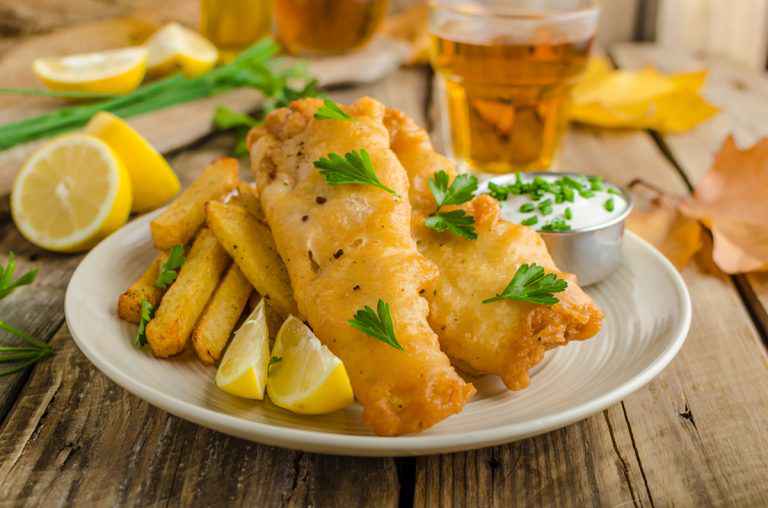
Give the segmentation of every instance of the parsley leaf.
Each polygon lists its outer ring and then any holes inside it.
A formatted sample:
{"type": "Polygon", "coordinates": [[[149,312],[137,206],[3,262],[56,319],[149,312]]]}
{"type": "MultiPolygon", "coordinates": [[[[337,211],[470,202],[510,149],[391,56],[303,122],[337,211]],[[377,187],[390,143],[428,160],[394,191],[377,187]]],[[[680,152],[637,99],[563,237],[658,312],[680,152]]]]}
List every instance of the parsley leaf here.
{"type": "Polygon", "coordinates": [[[317,167],[329,185],[358,184],[371,185],[379,188],[389,193],[398,196],[395,191],[381,183],[376,174],[370,159],[368,152],[364,149],[347,152],[343,157],[336,153],[332,152],[326,156],[314,162],[314,166],[317,167]]]}
{"type": "Polygon", "coordinates": [[[449,231],[452,233],[465,238],[474,240],[478,237],[474,226],[475,222],[474,217],[468,214],[463,210],[454,210],[447,212],[438,212],[425,219],[425,225],[429,228],[439,232],[449,231]]]}
{"type": "MultiPolygon", "coordinates": [[[[0,320],[0,329],[22,340],[27,345],[17,346],[0,346],[0,363],[20,362],[8,368],[0,371],[0,377],[10,375],[21,371],[42,359],[52,355],[54,350],[50,345],[0,320]]],[[[13,252],[9,252],[7,262],[5,266],[0,265],[0,299],[5,298],[19,287],[30,284],[35,280],[38,270],[32,270],[14,280],[14,276],[16,267],[15,256],[13,252]]]]}
{"type": "Polygon", "coordinates": [[[236,145],[232,152],[236,156],[245,156],[249,153],[245,142],[248,131],[253,127],[262,123],[248,114],[240,113],[223,106],[218,106],[215,112],[213,121],[216,130],[234,130],[236,137],[236,145]]]}
{"type": "Polygon", "coordinates": [[[456,205],[464,203],[472,199],[478,187],[478,182],[476,176],[465,173],[458,175],[450,186],[448,185],[449,177],[445,171],[439,170],[429,179],[428,184],[431,191],[435,198],[438,210],[445,205],[456,205]]]}
{"type": "Polygon", "coordinates": [[[241,113],[224,106],[218,106],[215,111],[213,121],[215,127],[219,130],[225,130],[240,127],[252,127],[260,124],[259,121],[247,114],[241,113]]]}
{"type": "Polygon", "coordinates": [[[348,321],[349,325],[376,339],[385,343],[398,350],[404,351],[404,348],[400,345],[395,336],[389,305],[379,298],[376,311],[367,305],[362,309],[358,310],[352,319],[348,321]]]}
{"type": "Polygon", "coordinates": [[[145,299],[142,299],[141,304],[140,320],[138,326],[137,333],[134,340],[135,345],[142,347],[148,343],[146,335],[146,325],[154,316],[155,309],[151,303],[145,299]]]}
{"type": "Polygon", "coordinates": [[[327,120],[343,120],[348,121],[353,119],[346,113],[334,102],[326,98],[323,105],[315,113],[313,118],[327,120]]]}
{"type": "Polygon", "coordinates": [[[170,284],[174,282],[178,275],[178,271],[185,262],[184,249],[183,245],[176,245],[171,248],[168,258],[160,267],[155,283],[155,287],[162,289],[166,289],[170,284]]]}
{"type": "Polygon", "coordinates": [[[15,280],[13,278],[16,266],[15,261],[15,256],[13,252],[9,252],[8,257],[7,264],[4,268],[0,264],[0,299],[4,298],[10,294],[19,287],[30,284],[35,280],[38,270],[31,270],[15,280]]]}
{"type": "Polygon", "coordinates": [[[449,187],[449,176],[445,171],[439,170],[428,180],[428,185],[436,201],[437,207],[436,212],[425,219],[424,224],[429,228],[439,232],[449,231],[459,236],[470,239],[476,239],[477,235],[474,225],[474,218],[463,210],[455,210],[448,212],[440,212],[440,208],[445,205],[456,205],[464,203],[472,199],[477,189],[478,182],[474,175],[464,174],[458,175],[449,187]]]}
{"type": "Polygon", "coordinates": [[[564,291],[568,285],[566,281],[558,278],[553,272],[545,274],[544,268],[534,263],[521,265],[506,288],[500,293],[493,297],[485,300],[481,303],[490,303],[505,299],[521,301],[544,305],[555,305],[559,300],[552,294],[564,291]]]}

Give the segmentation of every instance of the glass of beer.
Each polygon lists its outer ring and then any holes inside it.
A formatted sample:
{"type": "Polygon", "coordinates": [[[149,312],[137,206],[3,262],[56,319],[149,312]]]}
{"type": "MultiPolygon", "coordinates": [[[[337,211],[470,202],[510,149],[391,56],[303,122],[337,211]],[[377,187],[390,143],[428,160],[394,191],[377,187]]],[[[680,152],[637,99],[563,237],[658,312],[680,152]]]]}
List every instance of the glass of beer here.
{"type": "Polygon", "coordinates": [[[225,61],[231,59],[234,55],[270,33],[272,20],[271,15],[271,2],[263,0],[201,0],[200,32],[218,47],[225,61]]]}
{"type": "Polygon", "coordinates": [[[361,47],[369,41],[383,21],[388,9],[388,0],[274,0],[274,24],[277,35],[284,47],[293,54],[306,55],[323,55],[344,53],[361,47]]]}
{"type": "Polygon", "coordinates": [[[440,78],[450,129],[452,156],[473,171],[496,173],[549,169],[567,123],[570,90],[585,69],[596,29],[598,9],[592,0],[433,0],[431,13],[432,63],[440,78]]]}

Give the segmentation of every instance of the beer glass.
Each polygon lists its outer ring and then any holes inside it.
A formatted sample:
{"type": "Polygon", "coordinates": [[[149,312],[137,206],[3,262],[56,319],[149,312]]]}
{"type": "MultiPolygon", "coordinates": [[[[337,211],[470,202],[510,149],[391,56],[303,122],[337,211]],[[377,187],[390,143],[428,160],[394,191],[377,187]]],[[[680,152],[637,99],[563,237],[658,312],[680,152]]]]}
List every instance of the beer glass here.
{"type": "Polygon", "coordinates": [[[338,54],[359,48],[369,41],[384,19],[388,8],[388,0],[274,0],[274,24],[279,40],[288,51],[294,54],[313,55],[338,54]]]}
{"type": "Polygon", "coordinates": [[[224,61],[231,59],[234,55],[270,33],[271,25],[271,18],[270,1],[262,0],[201,0],[200,32],[220,49],[224,61]]]}
{"type": "Polygon", "coordinates": [[[431,60],[439,78],[449,126],[452,155],[474,171],[496,173],[549,169],[567,123],[567,114],[570,90],[586,67],[598,19],[598,9],[592,0],[434,0],[431,5],[430,28],[432,41],[431,60]]]}

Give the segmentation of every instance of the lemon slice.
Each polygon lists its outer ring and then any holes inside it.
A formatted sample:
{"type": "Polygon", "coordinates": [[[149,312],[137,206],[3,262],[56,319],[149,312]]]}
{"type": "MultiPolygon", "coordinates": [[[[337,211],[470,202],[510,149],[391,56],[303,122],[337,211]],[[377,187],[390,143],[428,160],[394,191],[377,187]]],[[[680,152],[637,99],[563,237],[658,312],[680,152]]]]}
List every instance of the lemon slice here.
{"type": "Polygon", "coordinates": [[[295,317],[289,316],[280,328],[272,352],[273,361],[280,360],[270,366],[267,388],[269,396],[273,403],[292,412],[302,414],[323,414],[341,409],[353,402],[353,394],[349,378],[341,360],[325,347],[305,324],[295,317]]]}
{"type": "Polygon", "coordinates": [[[120,160],[107,144],[91,136],[77,134],[59,138],[45,145],[26,162],[14,181],[11,199],[11,206],[14,222],[23,236],[36,245],[49,250],[60,252],[74,252],[90,248],[102,238],[119,228],[126,222],[131,208],[131,187],[128,173],[120,160]]]}
{"type": "Polygon", "coordinates": [[[219,55],[215,46],[201,35],[177,23],[169,23],[153,35],[146,43],[148,50],[148,72],[153,75],[161,75],[169,73],[178,68],[186,75],[192,77],[198,76],[208,71],[216,64],[219,55]]]}
{"type": "Polygon", "coordinates": [[[269,336],[264,299],[262,298],[257,306],[238,330],[224,354],[218,369],[215,380],[217,386],[225,392],[241,397],[259,400],[263,399],[267,376],[267,369],[269,361],[269,336]]]}
{"type": "Polygon", "coordinates": [[[73,91],[115,94],[127,93],[137,88],[145,75],[147,58],[147,49],[138,47],[127,48],[86,54],[79,54],[62,57],[43,58],[34,60],[33,69],[36,75],[49,89],[61,91],[73,91]]]}
{"type": "Polygon", "coordinates": [[[98,138],[107,143],[122,161],[130,176],[133,194],[132,212],[146,212],[160,207],[177,194],[180,189],[180,184],[179,180],[163,156],[156,151],[145,139],[122,119],[108,112],[100,112],[93,116],[85,129],[86,133],[98,138]]]}

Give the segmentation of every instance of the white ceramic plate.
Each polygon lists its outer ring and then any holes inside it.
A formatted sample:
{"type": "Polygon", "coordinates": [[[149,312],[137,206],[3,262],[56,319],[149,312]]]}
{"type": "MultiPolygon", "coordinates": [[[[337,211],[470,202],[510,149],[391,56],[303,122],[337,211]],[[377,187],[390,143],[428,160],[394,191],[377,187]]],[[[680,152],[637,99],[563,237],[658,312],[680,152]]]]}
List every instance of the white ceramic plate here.
{"type": "Polygon", "coordinates": [[[265,401],[247,401],[218,391],[213,382],[215,368],[203,366],[189,353],[173,360],[159,360],[132,345],[135,326],[120,321],[115,314],[118,295],[141,273],[154,256],[148,226],[151,216],[145,216],[125,226],[93,249],[75,271],[67,290],[65,306],[67,323],[78,346],[94,365],[119,385],[148,402],[178,416],[219,431],[261,443],[323,453],[377,456],[415,455],[460,451],[508,442],[560,428],[606,408],[649,382],[671,361],[683,343],[691,322],[691,306],[685,284],[673,266],[651,246],[629,232],[625,239],[625,262],[612,277],[588,290],[606,314],[604,328],[596,338],[554,350],[534,372],[529,389],[509,393],[493,375],[474,380],[479,394],[460,412],[421,434],[396,437],[377,437],[361,422],[361,408],[355,405],[333,414],[314,417],[296,416],[265,401]]]}

